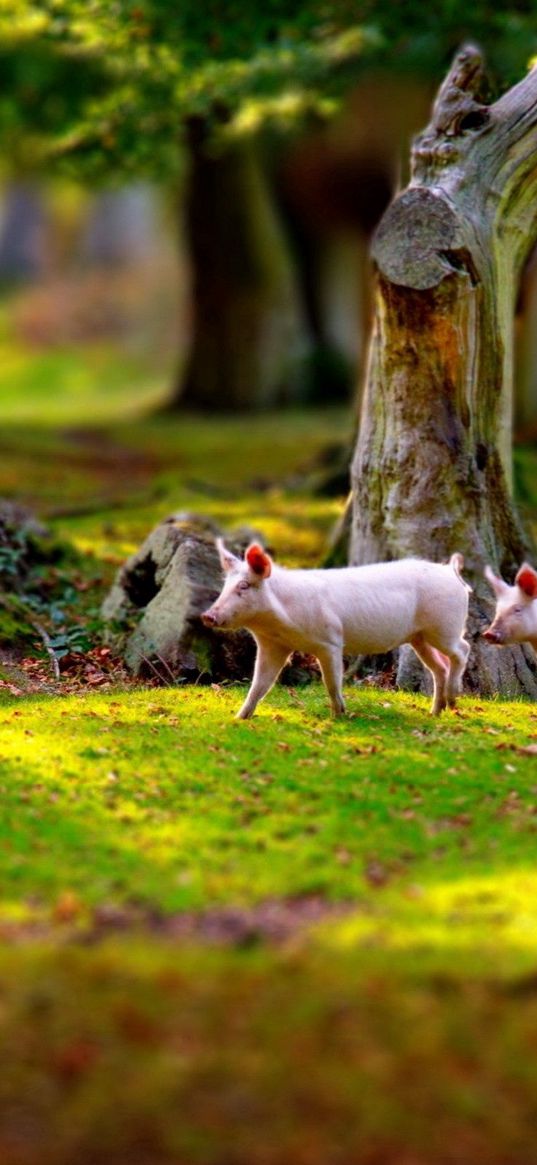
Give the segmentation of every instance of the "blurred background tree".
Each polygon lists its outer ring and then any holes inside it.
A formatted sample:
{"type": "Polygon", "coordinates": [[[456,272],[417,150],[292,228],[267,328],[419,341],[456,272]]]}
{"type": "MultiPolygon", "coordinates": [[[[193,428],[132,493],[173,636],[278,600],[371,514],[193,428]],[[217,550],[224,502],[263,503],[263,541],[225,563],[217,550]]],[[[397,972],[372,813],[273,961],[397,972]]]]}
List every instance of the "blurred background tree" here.
{"type": "Polygon", "coordinates": [[[519,1],[490,10],[484,3],[392,4],[381,0],[289,3],[269,0],[262,6],[242,0],[214,0],[205,4],[167,0],[4,0],[0,5],[0,120],[4,173],[19,182],[35,173],[57,169],[88,184],[150,180],[174,193],[179,235],[185,237],[191,272],[191,340],[170,397],[170,404],[216,410],[248,409],[292,401],[341,398],[355,379],[368,322],[367,241],[401,177],[409,137],[425,120],[432,89],[462,38],[475,37],[484,47],[490,64],[492,91],[500,91],[524,70],[535,38],[530,4],[519,1]]]}

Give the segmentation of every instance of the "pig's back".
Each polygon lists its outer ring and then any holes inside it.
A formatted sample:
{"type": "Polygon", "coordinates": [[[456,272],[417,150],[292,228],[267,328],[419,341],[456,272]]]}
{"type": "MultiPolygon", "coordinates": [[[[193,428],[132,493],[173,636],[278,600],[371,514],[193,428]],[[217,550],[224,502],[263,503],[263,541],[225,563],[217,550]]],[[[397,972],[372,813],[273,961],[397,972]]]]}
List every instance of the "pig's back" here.
{"type": "Polygon", "coordinates": [[[308,603],[313,624],[315,611],[323,624],[332,620],[341,627],[345,648],[351,652],[372,653],[389,650],[407,641],[418,633],[431,634],[440,626],[459,626],[464,620],[467,607],[467,592],[464,584],[450,565],[441,565],[418,559],[407,559],[393,562],[323,570],[291,571],[304,603],[308,603]]]}

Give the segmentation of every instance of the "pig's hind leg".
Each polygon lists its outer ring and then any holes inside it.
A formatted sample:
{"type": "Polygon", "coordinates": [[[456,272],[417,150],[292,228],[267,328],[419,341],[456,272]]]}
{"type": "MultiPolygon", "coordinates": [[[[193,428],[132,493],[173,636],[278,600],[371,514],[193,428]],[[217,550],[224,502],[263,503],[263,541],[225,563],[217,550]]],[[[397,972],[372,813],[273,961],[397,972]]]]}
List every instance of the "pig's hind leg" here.
{"type": "Polygon", "coordinates": [[[466,640],[461,636],[460,640],[454,645],[450,647],[449,651],[445,649],[450,662],[450,671],[447,688],[447,696],[448,704],[451,708],[455,706],[457,696],[461,693],[461,682],[467,663],[470,652],[470,646],[466,640]]]}
{"type": "Polygon", "coordinates": [[[431,714],[438,715],[445,709],[448,703],[448,681],[450,674],[450,661],[446,654],[427,642],[422,635],[416,635],[410,641],[411,646],[433,678],[433,702],[431,708],[431,714]]]}
{"type": "Polygon", "coordinates": [[[329,694],[332,712],[334,716],[343,715],[346,711],[342,693],[343,667],[342,648],[330,648],[315,650],[320,665],[324,683],[329,694]]]}
{"type": "Polygon", "coordinates": [[[246,719],[252,716],[258,703],[262,700],[274,684],[290,653],[290,649],[271,643],[257,641],[258,647],[252,683],[245,701],[235,718],[246,719]]]}

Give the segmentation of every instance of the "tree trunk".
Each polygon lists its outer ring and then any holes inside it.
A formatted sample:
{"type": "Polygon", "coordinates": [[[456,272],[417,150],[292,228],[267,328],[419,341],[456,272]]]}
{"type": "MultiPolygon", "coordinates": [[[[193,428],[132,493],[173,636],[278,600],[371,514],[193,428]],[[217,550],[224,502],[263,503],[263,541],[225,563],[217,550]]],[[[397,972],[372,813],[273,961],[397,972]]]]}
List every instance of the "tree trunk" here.
{"type": "Polygon", "coordinates": [[[42,193],[39,187],[28,182],[18,181],[8,186],[4,197],[0,215],[0,280],[31,280],[41,277],[46,270],[50,257],[50,225],[42,193]]]}
{"type": "MultiPolygon", "coordinates": [[[[483,68],[478,50],[469,45],[460,51],[437,97],[430,124],[413,144],[411,182],[386,211],[374,238],[375,312],[360,428],[352,468],[353,502],[350,558],[354,564],[416,555],[442,561],[456,549],[464,553],[468,577],[475,589],[469,627],[474,643],[467,683],[482,692],[537,693],[536,660],[530,647],[494,650],[478,637],[493,608],[481,574],[487,561],[509,578],[529,550],[512,502],[511,482],[514,310],[522,266],[537,235],[537,68],[493,105],[485,107],[478,98],[483,68]]],[[[408,651],[401,654],[400,679],[408,678],[408,651]]]]}
{"type": "Polygon", "coordinates": [[[534,440],[537,434],[537,248],[534,249],[524,270],[515,328],[515,399],[514,410],[515,432],[521,441],[534,440]]]}
{"type": "Polygon", "coordinates": [[[202,121],[193,121],[189,127],[190,173],[186,197],[186,231],[192,268],[193,332],[190,354],[171,406],[220,411],[246,410],[271,406],[293,397],[303,339],[291,262],[287,253],[285,242],[251,145],[236,143],[217,153],[209,150],[202,121]]]}

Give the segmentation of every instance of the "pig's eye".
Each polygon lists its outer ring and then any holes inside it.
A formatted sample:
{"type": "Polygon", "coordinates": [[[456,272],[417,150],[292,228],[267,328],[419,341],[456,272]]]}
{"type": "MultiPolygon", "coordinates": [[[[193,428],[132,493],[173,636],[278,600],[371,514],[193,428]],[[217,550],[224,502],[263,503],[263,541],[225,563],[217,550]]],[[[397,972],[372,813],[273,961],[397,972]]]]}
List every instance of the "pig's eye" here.
{"type": "Polygon", "coordinates": [[[523,608],[520,606],[515,606],[513,609],[513,614],[518,615],[522,613],[523,608]]]}
{"type": "Polygon", "coordinates": [[[250,588],[250,584],[247,580],[242,580],[237,586],[237,592],[241,593],[249,589],[250,588]]]}

